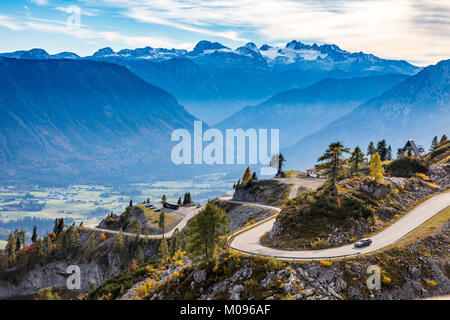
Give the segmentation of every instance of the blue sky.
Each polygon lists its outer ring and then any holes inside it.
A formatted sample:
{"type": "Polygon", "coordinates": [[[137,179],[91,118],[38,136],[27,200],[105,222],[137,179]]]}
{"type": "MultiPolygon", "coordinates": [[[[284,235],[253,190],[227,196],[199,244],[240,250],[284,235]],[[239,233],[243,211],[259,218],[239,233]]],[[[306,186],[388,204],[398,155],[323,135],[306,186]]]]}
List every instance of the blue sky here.
{"type": "Polygon", "coordinates": [[[349,51],[362,51],[386,58],[406,60],[417,65],[425,66],[450,57],[450,1],[446,0],[368,0],[364,1],[348,0],[222,0],[80,0],[76,1],[58,0],[0,0],[0,52],[8,52],[23,49],[42,48],[51,53],[70,51],[84,56],[90,55],[100,48],[110,46],[115,50],[148,46],[191,49],[200,39],[217,41],[234,48],[252,40],[259,46],[265,43],[284,46],[286,42],[294,39],[307,43],[333,43],[349,51]]]}

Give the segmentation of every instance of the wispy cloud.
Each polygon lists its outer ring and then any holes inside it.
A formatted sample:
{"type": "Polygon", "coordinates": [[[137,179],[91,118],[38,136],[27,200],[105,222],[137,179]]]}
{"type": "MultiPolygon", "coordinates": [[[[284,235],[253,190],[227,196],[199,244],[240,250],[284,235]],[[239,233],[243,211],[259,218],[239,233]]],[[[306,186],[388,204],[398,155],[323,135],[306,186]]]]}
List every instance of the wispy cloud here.
{"type": "MultiPolygon", "coordinates": [[[[83,25],[83,31],[73,35],[91,40],[99,39],[137,46],[141,44],[156,46],[183,47],[193,44],[182,39],[187,38],[191,40],[207,39],[224,42],[228,45],[240,45],[244,42],[253,41],[259,43],[280,44],[294,39],[309,42],[334,43],[347,50],[369,52],[384,58],[403,59],[422,65],[430,64],[450,57],[450,45],[448,40],[450,33],[450,2],[446,0],[369,0],[363,1],[347,0],[175,0],[79,0],[75,2],[81,7],[82,15],[93,17],[90,22],[94,21],[94,16],[104,23],[109,23],[110,30],[104,30],[97,24],[89,26],[83,25]],[[152,36],[148,37],[144,30],[148,30],[145,25],[159,27],[152,29],[152,36]]],[[[0,16],[0,25],[16,31],[26,27],[26,23],[6,16],[0,16]]],[[[68,7],[61,5],[61,1],[52,1],[53,7],[48,0],[27,0],[46,5],[53,10],[70,14],[68,7]]],[[[25,20],[36,23],[58,25],[47,21],[25,20]]],[[[34,25],[35,31],[39,27],[34,25]]]]}
{"type": "MultiPolygon", "coordinates": [[[[99,10],[93,9],[85,9],[80,8],[80,11],[81,15],[90,16],[96,16],[99,14],[99,10]]],[[[73,8],[72,10],[71,6],[63,7],[59,6],[59,7],[52,8],[54,9],[61,12],[68,14],[72,14],[73,12],[73,8]]]]}
{"type": "Polygon", "coordinates": [[[0,26],[2,26],[14,31],[22,30],[23,28],[20,24],[15,22],[14,19],[11,18],[7,16],[0,15],[0,26]]]}
{"type": "Polygon", "coordinates": [[[31,3],[42,6],[43,5],[48,5],[49,3],[49,1],[47,0],[31,0],[31,3]]]}
{"type": "Polygon", "coordinates": [[[73,29],[67,27],[66,21],[58,20],[38,19],[40,18],[29,17],[26,19],[15,19],[12,17],[4,16],[0,16],[0,26],[4,26],[14,31],[23,30],[31,30],[49,33],[68,35],[76,38],[88,41],[105,40],[111,44],[116,43],[125,44],[133,47],[150,45],[164,47],[192,48],[194,44],[190,42],[182,43],[174,43],[171,39],[167,38],[129,35],[116,31],[111,31],[103,30],[101,31],[83,27],[73,29]]]}
{"type": "Polygon", "coordinates": [[[118,8],[124,16],[143,22],[160,24],[174,27],[183,30],[220,37],[232,40],[244,40],[242,34],[251,32],[268,41],[285,41],[293,39],[335,43],[350,50],[364,50],[386,57],[400,59],[405,58],[431,64],[428,46],[432,43],[440,43],[441,47],[435,58],[444,58],[450,54],[448,43],[449,17],[450,3],[445,0],[420,1],[416,0],[379,0],[375,1],[331,0],[316,1],[308,0],[299,1],[289,0],[229,0],[225,1],[179,0],[97,0],[108,6],[118,8]]]}

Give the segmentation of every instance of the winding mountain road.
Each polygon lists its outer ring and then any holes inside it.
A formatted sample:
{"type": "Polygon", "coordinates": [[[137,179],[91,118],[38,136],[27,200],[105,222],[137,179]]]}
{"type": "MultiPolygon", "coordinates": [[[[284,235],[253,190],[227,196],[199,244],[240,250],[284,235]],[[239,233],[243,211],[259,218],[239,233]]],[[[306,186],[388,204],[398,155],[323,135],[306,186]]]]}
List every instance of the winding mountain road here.
{"type": "MultiPolygon", "coordinates": [[[[450,193],[444,193],[433,197],[424,202],[412,210],[396,222],[387,228],[371,237],[373,243],[369,246],[364,248],[354,248],[353,244],[340,247],[318,250],[289,251],[276,249],[263,246],[260,242],[260,238],[266,233],[270,231],[275,221],[275,216],[265,220],[260,223],[242,230],[231,236],[230,248],[247,254],[254,255],[272,256],[278,259],[287,260],[298,260],[331,259],[357,255],[376,251],[396,242],[411,231],[450,205],[450,193]]],[[[245,202],[232,201],[230,196],[224,196],[219,199],[233,203],[243,204],[271,209],[280,213],[280,208],[245,202]]]]}
{"type": "MultiPolygon", "coordinates": [[[[205,207],[196,208],[198,207],[180,207],[176,212],[184,216],[182,220],[173,228],[169,231],[164,234],[164,238],[171,238],[176,229],[180,231],[185,228],[189,220],[197,214],[200,210],[205,207]]],[[[121,231],[98,228],[97,225],[98,223],[89,224],[82,226],[87,230],[95,231],[110,234],[119,234],[121,231]]],[[[162,235],[161,234],[157,235],[149,235],[148,238],[151,239],[162,239],[162,235]]],[[[123,235],[128,236],[135,236],[135,234],[127,232],[123,232],[123,235]]],[[[139,237],[143,239],[146,238],[146,235],[142,234],[139,237]]]]}

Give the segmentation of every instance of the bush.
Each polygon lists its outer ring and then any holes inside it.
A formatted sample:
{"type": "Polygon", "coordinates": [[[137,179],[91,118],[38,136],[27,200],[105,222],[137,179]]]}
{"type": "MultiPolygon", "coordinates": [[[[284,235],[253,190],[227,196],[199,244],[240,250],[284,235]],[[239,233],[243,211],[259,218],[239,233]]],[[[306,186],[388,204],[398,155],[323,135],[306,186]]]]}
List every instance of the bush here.
{"type": "Polygon", "coordinates": [[[318,240],[312,241],[310,243],[311,248],[316,249],[324,249],[330,247],[330,245],[328,241],[326,239],[322,238],[320,238],[316,239],[318,240]]]}
{"type": "Polygon", "coordinates": [[[271,271],[275,271],[279,270],[284,267],[284,262],[275,258],[271,256],[267,259],[267,263],[266,265],[268,270],[271,271]]]}
{"type": "Polygon", "coordinates": [[[320,260],[320,264],[326,267],[328,267],[332,265],[332,262],[327,260],[320,260]]]}
{"type": "Polygon", "coordinates": [[[424,163],[420,160],[415,158],[407,157],[402,157],[395,160],[390,163],[386,166],[386,171],[390,176],[406,177],[408,178],[418,173],[427,173],[427,168],[424,163]]]}
{"type": "Polygon", "coordinates": [[[324,194],[320,195],[316,194],[308,194],[294,200],[292,204],[283,209],[278,218],[283,229],[295,238],[308,240],[306,244],[310,244],[311,240],[324,237],[333,232],[333,228],[338,227],[347,228],[351,228],[355,220],[363,218],[366,219],[373,214],[368,206],[362,201],[346,196],[337,197],[324,194]]]}
{"type": "Polygon", "coordinates": [[[52,288],[51,287],[47,287],[42,289],[39,294],[39,300],[61,300],[60,296],[55,292],[55,293],[52,292],[52,288]]]}
{"type": "Polygon", "coordinates": [[[381,280],[383,284],[388,285],[390,284],[392,280],[391,279],[391,278],[384,274],[382,274],[382,278],[381,280]]]}
{"type": "Polygon", "coordinates": [[[430,280],[426,281],[427,285],[431,288],[433,288],[437,286],[437,282],[434,280],[430,280]]]}

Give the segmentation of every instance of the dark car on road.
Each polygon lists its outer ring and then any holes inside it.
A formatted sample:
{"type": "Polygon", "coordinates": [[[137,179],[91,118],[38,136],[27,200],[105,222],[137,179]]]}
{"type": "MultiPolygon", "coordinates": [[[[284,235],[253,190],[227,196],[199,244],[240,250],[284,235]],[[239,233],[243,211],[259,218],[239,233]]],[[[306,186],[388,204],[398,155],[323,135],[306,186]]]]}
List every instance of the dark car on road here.
{"type": "Polygon", "coordinates": [[[169,202],[164,202],[163,205],[164,208],[172,209],[177,210],[179,207],[179,205],[175,204],[167,203],[169,202]]]}
{"type": "Polygon", "coordinates": [[[370,246],[372,242],[372,240],[371,239],[362,239],[358,241],[353,245],[357,248],[361,248],[363,247],[370,246]]]}

